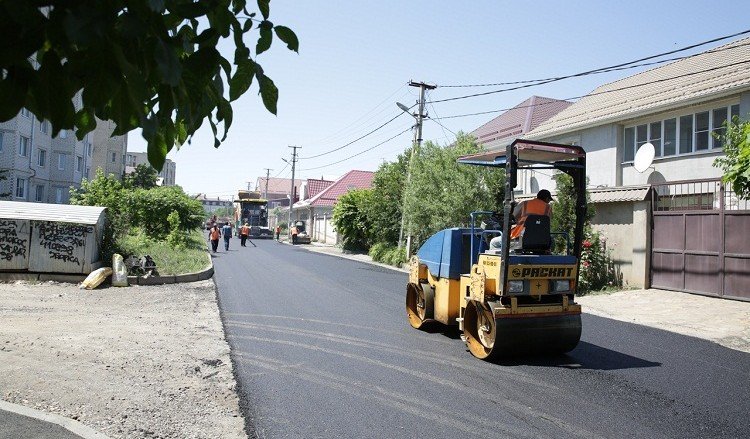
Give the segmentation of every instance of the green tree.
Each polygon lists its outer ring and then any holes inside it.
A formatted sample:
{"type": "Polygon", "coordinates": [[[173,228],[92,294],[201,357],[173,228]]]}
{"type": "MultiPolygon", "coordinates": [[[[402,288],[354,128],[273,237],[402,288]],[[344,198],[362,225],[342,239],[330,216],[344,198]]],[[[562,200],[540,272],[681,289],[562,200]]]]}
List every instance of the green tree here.
{"type": "Polygon", "coordinates": [[[457,164],[458,157],[478,152],[482,149],[477,145],[474,138],[460,132],[452,145],[443,146],[430,142],[426,142],[414,159],[411,168],[411,181],[406,190],[405,202],[407,230],[412,234],[416,248],[430,236],[441,229],[468,225],[470,213],[477,210],[501,210],[504,191],[505,174],[502,169],[457,164]]]}
{"type": "Polygon", "coordinates": [[[161,171],[167,152],[189,140],[207,118],[214,135],[214,146],[218,147],[225,138],[233,118],[231,102],[243,95],[256,79],[265,108],[276,115],[279,91],[257,61],[257,56],[270,48],[274,35],[291,50],[298,51],[298,39],[291,29],[273,24],[269,19],[269,0],[256,0],[260,18],[247,10],[247,0],[116,0],[106,1],[72,0],[65,1],[25,0],[0,2],[0,28],[14,31],[4,33],[0,51],[0,121],[10,120],[25,106],[38,117],[52,122],[53,137],[62,129],[75,129],[79,140],[96,127],[96,118],[113,121],[116,125],[113,135],[121,135],[140,127],[147,142],[149,163],[161,171]],[[220,40],[234,46],[233,61],[227,59],[217,50],[220,40]],[[245,37],[258,32],[254,60],[245,37]],[[74,97],[81,91],[82,105],[74,106],[74,97]],[[218,136],[218,125],[223,123],[223,136],[218,136]]]}
{"type": "Polygon", "coordinates": [[[375,242],[382,242],[396,245],[398,240],[401,218],[404,188],[406,180],[408,161],[408,151],[399,155],[396,161],[383,163],[374,174],[371,202],[365,208],[366,214],[372,227],[372,237],[375,242]]]}
{"type": "MultiPolygon", "coordinates": [[[[551,230],[554,232],[567,232],[572,243],[574,236],[576,220],[575,204],[576,202],[576,192],[574,186],[572,177],[562,172],[558,172],[553,176],[556,186],[556,192],[555,201],[552,205],[553,212],[551,222],[551,230]]],[[[584,227],[587,234],[591,229],[591,221],[595,215],[595,209],[592,203],[589,202],[590,198],[587,190],[586,196],[587,204],[586,216],[584,219],[584,227]]],[[[555,244],[555,251],[560,252],[565,248],[565,242],[561,239],[556,239],[555,244]]]]}
{"type": "Polygon", "coordinates": [[[70,188],[70,204],[74,205],[95,206],[107,207],[106,215],[111,226],[113,234],[119,235],[126,231],[130,223],[130,219],[124,203],[125,195],[125,189],[122,184],[113,174],[107,175],[99,168],[96,172],[95,176],[92,180],[82,179],[80,189],[70,188]]]}
{"type": "Polygon", "coordinates": [[[143,164],[139,164],[131,174],[126,175],[124,180],[127,187],[149,189],[157,186],[158,173],[153,167],[143,164]]]}
{"type": "Polygon", "coordinates": [[[191,230],[201,227],[205,216],[202,204],[197,200],[190,197],[178,186],[158,186],[151,189],[136,189],[126,192],[124,202],[128,207],[128,213],[131,219],[131,225],[141,227],[149,237],[159,240],[163,240],[173,228],[169,220],[169,215],[175,212],[179,215],[179,230],[191,230]]]}
{"type": "Polygon", "coordinates": [[[739,198],[746,199],[750,199],[750,121],[740,121],[736,116],[733,121],[727,123],[725,135],[723,137],[723,149],[725,156],[717,158],[714,162],[714,166],[720,168],[724,173],[722,180],[726,183],[731,185],[732,189],[739,198]]]}
{"type": "Polygon", "coordinates": [[[333,209],[333,223],[337,232],[341,237],[343,241],[343,248],[347,250],[367,250],[371,244],[372,225],[368,220],[366,212],[366,206],[371,203],[372,193],[372,189],[360,189],[350,191],[340,197],[333,209]]]}

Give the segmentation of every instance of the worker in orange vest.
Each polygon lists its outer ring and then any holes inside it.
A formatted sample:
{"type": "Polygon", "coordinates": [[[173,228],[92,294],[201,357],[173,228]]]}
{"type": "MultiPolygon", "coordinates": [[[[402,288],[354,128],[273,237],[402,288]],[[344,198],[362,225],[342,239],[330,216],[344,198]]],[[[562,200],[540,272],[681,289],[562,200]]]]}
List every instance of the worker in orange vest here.
{"type": "Polygon", "coordinates": [[[545,189],[543,189],[538,192],[536,199],[527,200],[520,203],[514,208],[513,215],[516,219],[516,223],[511,230],[510,239],[518,239],[522,235],[526,218],[531,214],[548,216],[551,220],[551,207],[549,204],[553,199],[550,192],[545,189]]]}
{"type": "Polygon", "coordinates": [[[292,238],[292,244],[295,245],[296,245],[297,241],[298,230],[296,226],[293,225],[290,229],[290,233],[292,238]]]}
{"type": "Polygon", "coordinates": [[[214,224],[210,231],[209,236],[211,243],[212,248],[212,252],[216,252],[218,248],[220,236],[220,232],[217,226],[217,225],[214,224]]]}
{"type": "Polygon", "coordinates": [[[241,246],[245,247],[246,246],[246,242],[249,235],[250,228],[247,222],[240,228],[240,230],[241,246]]]}

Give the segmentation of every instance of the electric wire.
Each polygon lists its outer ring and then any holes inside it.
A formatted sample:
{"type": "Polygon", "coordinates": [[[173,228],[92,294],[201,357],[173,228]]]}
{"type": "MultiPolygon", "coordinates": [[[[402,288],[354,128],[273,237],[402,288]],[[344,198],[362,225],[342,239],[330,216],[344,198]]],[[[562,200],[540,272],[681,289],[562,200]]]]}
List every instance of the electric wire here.
{"type": "MultiPolygon", "coordinates": [[[[545,84],[575,77],[580,77],[595,74],[603,70],[618,68],[642,62],[691,49],[707,44],[743,35],[750,33],[750,29],[737,33],[717,38],[670,51],[619,64],[608,66],[568,75],[548,79],[532,83],[525,83],[512,87],[485,92],[459,96],[432,101],[430,103],[439,103],[483,96],[526,88],[545,84]]],[[[736,47],[722,48],[724,50],[736,47]]],[[[689,57],[702,55],[700,53],[689,57]]]]}
{"type": "Polygon", "coordinates": [[[272,178],[276,178],[280,176],[283,171],[289,166],[289,163],[287,162],[285,162],[285,166],[272,178]]]}
{"type": "MultiPolygon", "coordinates": [[[[743,64],[750,63],[750,59],[711,68],[699,71],[687,73],[667,78],[656,79],[646,83],[636,84],[587,94],[563,99],[567,101],[574,101],[586,97],[595,96],[640,87],[652,85],[658,83],[669,81],[695,75],[735,66],[743,64]]],[[[432,118],[432,120],[439,119],[441,120],[489,114],[507,111],[513,109],[527,108],[558,103],[556,101],[542,103],[494,110],[448,116],[444,116],[439,118],[432,118]]]]}
{"type": "Polygon", "coordinates": [[[329,167],[343,162],[351,159],[374,149],[398,137],[411,130],[414,127],[409,127],[404,130],[393,136],[385,140],[355,154],[353,154],[345,158],[328,164],[304,169],[300,169],[300,172],[315,170],[329,167]]]}
{"type": "Polygon", "coordinates": [[[365,138],[381,129],[403,115],[405,113],[401,112],[390,119],[376,128],[357,138],[341,146],[325,152],[318,154],[310,156],[304,157],[299,157],[299,160],[307,160],[327,155],[345,148],[365,138]]]}

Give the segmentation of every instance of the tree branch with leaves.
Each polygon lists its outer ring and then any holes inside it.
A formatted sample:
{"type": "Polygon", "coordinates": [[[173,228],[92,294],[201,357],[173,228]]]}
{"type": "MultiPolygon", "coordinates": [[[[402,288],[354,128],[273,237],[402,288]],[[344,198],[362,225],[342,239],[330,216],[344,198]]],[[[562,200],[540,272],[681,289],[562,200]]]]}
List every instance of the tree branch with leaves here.
{"type": "Polygon", "coordinates": [[[0,122],[12,119],[24,106],[39,118],[51,121],[53,136],[63,129],[74,129],[79,140],[96,127],[96,119],[111,120],[117,125],[112,135],[122,135],[140,127],[148,144],[148,160],[156,170],[161,170],[168,152],[174,147],[189,141],[206,119],[213,130],[215,148],[225,140],[233,119],[232,102],[247,92],[255,79],[265,108],[275,115],[277,111],[278,89],[257,60],[257,56],[269,49],[275,36],[296,53],[300,47],[294,31],[269,21],[270,0],[257,0],[259,14],[248,11],[246,0],[24,0],[0,2],[0,29],[12,29],[0,41],[0,122]],[[221,40],[230,40],[234,47],[232,62],[216,49],[221,40]],[[255,46],[255,60],[245,38],[256,30],[258,35],[255,46]],[[81,105],[74,105],[74,99],[81,92],[81,105]],[[223,125],[223,133],[219,134],[219,125],[223,125]]]}

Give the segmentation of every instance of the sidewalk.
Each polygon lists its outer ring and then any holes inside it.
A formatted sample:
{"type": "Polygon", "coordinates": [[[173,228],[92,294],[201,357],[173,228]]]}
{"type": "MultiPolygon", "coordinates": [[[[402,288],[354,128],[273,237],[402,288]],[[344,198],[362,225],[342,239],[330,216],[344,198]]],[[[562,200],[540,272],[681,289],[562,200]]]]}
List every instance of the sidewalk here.
{"type": "MultiPolygon", "coordinates": [[[[750,353],[750,302],[745,302],[701,296],[687,293],[653,289],[645,290],[628,290],[605,294],[599,294],[577,297],[576,301],[582,305],[584,313],[651,327],[711,341],[729,348],[750,353]]],[[[367,254],[349,254],[332,245],[314,244],[299,246],[308,250],[372,264],[407,273],[407,270],[373,262],[367,254]]]]}

